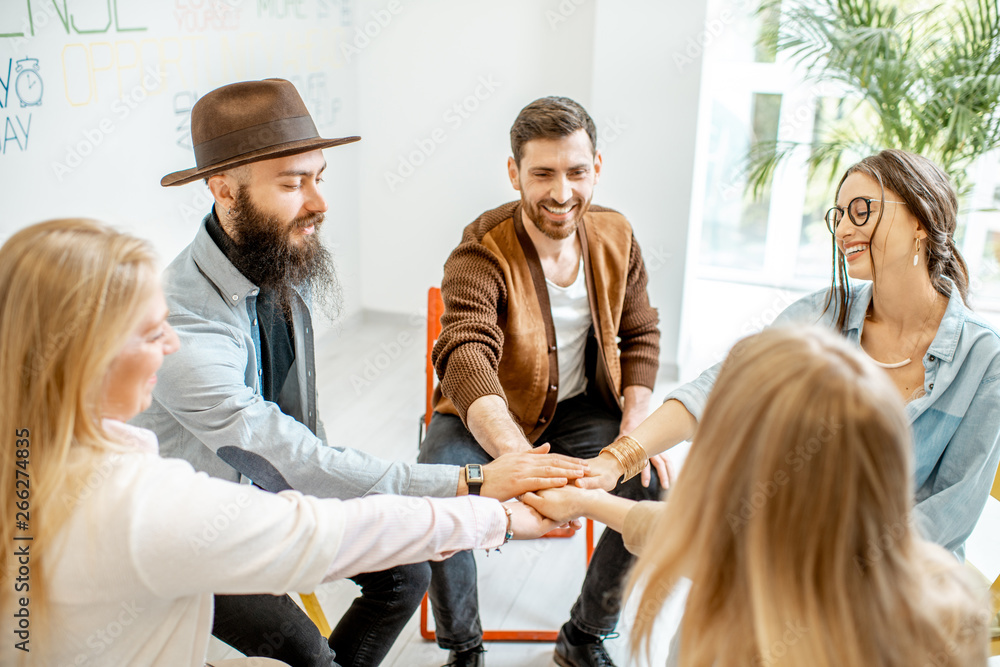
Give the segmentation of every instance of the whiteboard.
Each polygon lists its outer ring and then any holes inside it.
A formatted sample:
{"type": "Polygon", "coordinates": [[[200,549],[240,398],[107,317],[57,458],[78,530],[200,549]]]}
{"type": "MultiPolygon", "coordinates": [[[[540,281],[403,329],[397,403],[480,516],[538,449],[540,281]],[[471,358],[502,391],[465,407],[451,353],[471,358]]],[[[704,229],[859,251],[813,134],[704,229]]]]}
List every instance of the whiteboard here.
{"type": "MultiPolygon", "coordinates": [[[[164,174],[194,166],[190,135],[190,109],[208,91],[234,81],[280,77],[294,82],[323,137],[358,135],[355,55],[358,32],[378,17],[365,17],[356,28],[352,0],[0,0],[0,197],[0,241],[27,224],[54,217],[92,216],[153,241],[164,264],[189,243],[212,201],[202,181],[174,188],[161,188],[159,181],[164,174]]],[[[326,151],[328,166],[324,195],[338,202],[341,224],[357,212],[355,179],[358,150],[347,146],[326,151]]]]}

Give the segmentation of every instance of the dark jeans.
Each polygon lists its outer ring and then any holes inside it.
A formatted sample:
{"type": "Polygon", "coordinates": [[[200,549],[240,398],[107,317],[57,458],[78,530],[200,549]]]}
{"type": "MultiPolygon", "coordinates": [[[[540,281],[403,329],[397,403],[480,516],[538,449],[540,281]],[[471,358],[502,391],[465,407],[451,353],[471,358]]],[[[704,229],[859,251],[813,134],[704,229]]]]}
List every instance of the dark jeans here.
{"type": "MultiPolygon", "coordinates": [[[[461,552],[444,561],[431,563],[432,578],[429,592],[435,619],[438,645],[446,649],[465,650],[481,643],[482,631],[478,611],[478,596],[475,561],[472,552],[461,552]]],[[[571,611],[571,621],[582,631],[596,635],[605,635],[613,631],[619,616],[623,578],[635,558],[625,548],[620,534],[607,528],[597,545],[580,594],[571,611]]],[[[620,417],[610,412],[598,398],[583,394],[563,401],[558,406],[552,422],[536,443],[550,443],[554,452],[586,459],[597,455],[602,448],[614,440],[620,427],[620,417]]],[[[490,462],[490,457],[479,445],[457,416],[435,413],[422,443],[418,460],[423,463],[441,463],[457,465],[490,462]]],[[[638,476],[616,488],[613,494],[637,500],[660,498],[660,488],[655,472],[649,487],[642,487],[638,476]]]]}
{"type": "Polygon", "coordinates": [[[418,605],[429,583],[430,571],[426,563],[395,567],[381,572],[360,574],[350,579],[362,587],[361,597],[356,598],[326,641],[308,616],[288,596],[254,595],[216,595],[213,635],[250,657],[270,657],[285,662],[294,667],[375,667],[380,664],[418,605]]]}

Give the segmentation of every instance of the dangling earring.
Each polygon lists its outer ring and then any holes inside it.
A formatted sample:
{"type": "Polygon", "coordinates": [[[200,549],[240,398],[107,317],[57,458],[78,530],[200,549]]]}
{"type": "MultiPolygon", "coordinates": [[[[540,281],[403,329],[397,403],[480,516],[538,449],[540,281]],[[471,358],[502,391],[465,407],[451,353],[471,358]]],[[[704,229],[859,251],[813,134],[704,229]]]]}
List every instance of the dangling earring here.
{"type": "Polygon", "coordinates": [[[913,258],[913,266],[917,266],[919,257],[919,249],[920,251],[919,242],[919,237],[915,241],[915,254],[913,258]]]}

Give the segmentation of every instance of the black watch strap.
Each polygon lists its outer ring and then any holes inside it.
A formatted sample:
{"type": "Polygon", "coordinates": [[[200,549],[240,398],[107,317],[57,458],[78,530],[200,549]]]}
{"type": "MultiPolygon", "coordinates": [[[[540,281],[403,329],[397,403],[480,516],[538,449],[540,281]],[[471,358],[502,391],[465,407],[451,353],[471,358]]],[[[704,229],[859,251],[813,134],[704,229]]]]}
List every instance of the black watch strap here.
{"type": "Polygon", "coordinates": [[[479,495],[484,481],[483,467],[479,464],[470,464],[465,467],[466,482],[469,494],[479,495]]]}

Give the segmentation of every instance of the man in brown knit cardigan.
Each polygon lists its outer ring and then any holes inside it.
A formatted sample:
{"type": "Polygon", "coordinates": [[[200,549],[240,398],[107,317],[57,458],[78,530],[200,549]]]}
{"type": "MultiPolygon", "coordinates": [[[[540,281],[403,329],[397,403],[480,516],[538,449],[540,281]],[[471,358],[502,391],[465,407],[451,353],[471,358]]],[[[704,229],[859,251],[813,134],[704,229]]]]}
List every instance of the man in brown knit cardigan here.
{"type": "MultiPolygon", "coordinates": [[[[539,449],[589,459],[620,435],[628,433],[646,417],[658,366],[659,340],[658,315],[648,302],[646,270],[630,225],[619,212],[590,204],[602,167],[593,120],[579,104],[567,98],[551,97],[536,100],[521,111],[511,130],[512,156],[508,161],[509,178],[522,199],[486,212],[464,229],[462,240],[445,264],[442,291],[445,307],[443,329],[432,355],[441,384],[434,397],[434,414],[420,452],[420,461],[465,465],[471,489],[479,481],[479,467],[505,452],[539,449]]],[[[619,534],[608,529],[597,546],[580,595],[559,635],[554,660],[564,667],[614,666],[603,646],[603,638],[614,630],[619,613],[621,582],[632,560],[619,534]]],[[[464,552],[432,565],[431,597],[439,646],[451,650],[449,666],[480,666],[484,664],[473,554],[464,552]]],[[[659,498],[660,486],[648,469],[640,476],[617,486],[615,494],[638,500],[659,498]]],[[[663,459],[652,460],[660,475],[666,475],[663,459]]]]}

